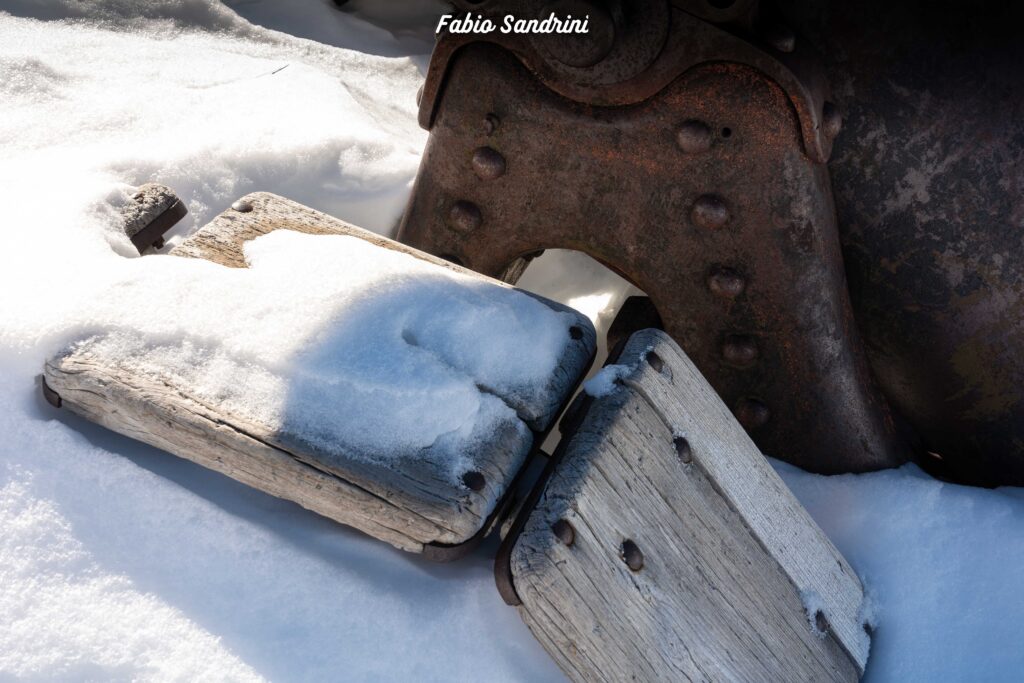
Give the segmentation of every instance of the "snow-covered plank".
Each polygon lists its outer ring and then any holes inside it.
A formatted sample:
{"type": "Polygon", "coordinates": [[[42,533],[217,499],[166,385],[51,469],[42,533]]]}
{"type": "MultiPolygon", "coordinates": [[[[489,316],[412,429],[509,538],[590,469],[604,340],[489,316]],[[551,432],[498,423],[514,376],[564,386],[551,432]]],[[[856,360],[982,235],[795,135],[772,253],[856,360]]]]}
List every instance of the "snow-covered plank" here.
{"type": "Polygon", "coordinates": [[[731,414],[680,348],[661,331],[645,330],[631,336],[617,364],[606,367],[586,388],[597,396],[568,444],[511,551],[511,571],[523,619],[570,677],[576,680],[712,680],[856,681],[864,670],[870,641],[863,625],[863,589],[856,574],[797,502],[731,414]]]}
{"type": "MultiPolygon", "coordinates": [[[[274,195],[248,195],[172,252],[205,259],[233,268],[204,271],[211,285],[204,297],[242,302],[251,284],[253,297],[273,297],[280,282],[282,300],[247,328],[222,321],[232,332],[219,332],[216,317],[200,316],[189,334],[168,334],[166,325],[149,331],[102,330],[69,346],[45,364],[44,379],[66,408],[104,426],[196,462],[279,497],[287,499],[409,551],[465,543],[481,530],[525,461],[537,434],[545,430],[590,363],[596,339],[593,327],[582,314],[433,258],[274,195]],[[314,269],[311,282],[322,282],[327,296],[287,282],[302,269],[314,269]],[[273,345],[277,336],[288,338],[278,351],[262,355],[253,333],[273,345]],[[339,308],[296,331],[328,303],[339,308]],[[547,365],[531,369],[532,351],[547,365]]],[[[221,305],[217,313],[231,317],[234,311],[221,305]]]]}

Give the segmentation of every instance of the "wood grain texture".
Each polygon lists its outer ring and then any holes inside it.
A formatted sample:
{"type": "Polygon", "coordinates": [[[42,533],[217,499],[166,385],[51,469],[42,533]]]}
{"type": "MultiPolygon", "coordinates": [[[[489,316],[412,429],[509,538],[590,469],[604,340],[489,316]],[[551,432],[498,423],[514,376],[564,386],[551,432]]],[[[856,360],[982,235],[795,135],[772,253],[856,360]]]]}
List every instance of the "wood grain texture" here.
{"type": "MultiPolygon", "coordinates": [[[[524,424],[538,430],[545,428],[588,365],[593,352],[596,334],[588,320],[573,311],[572,324],[582,333],[576,338],[567,330],[558,370],[535,395],[539,400],[510,406],[518,413],[499,425],[474,452],[466,454],[472,469],[484,475],[485,487],[475,492],[443,470],[428,453],[403,456],[390,467],[345,452],[341,446],[322,452],[298,435],[230,412],[225,406],[206,402],[181,379],[156,367],[140,369],[102,351],[101,337],[80,341],[46,362],[44,380],[60,396],[66,408],[104,426],[210,468],[412,552],[421,552],[425,544],[458,544],[466,541],[479,531],[520,468],[532,446],[533,434],[524,424]]],[[[353,235],[385,248],[401,251],[447,268],[469,272],[274,195],[259,193],[243,198],[251,211],[228,210],[175,249],[172,254],[210,260],[231,267],[244,267],[243,243],[275,229],[293,229],[308,233],[353,235]]],[[[555,310],[569,310],[542,299],[555,310]]]]}
{"type": "Polygon", "coordinates": [[[632,336],[619,360],[624,367],[618,389],[594,401],[512,550],[512,571],[524,621],[573,680],[856,681],[866,664],[869,641],[862,623],[863,590],[856,575],[784,485],[719,398],[681,350],[664,333],[647,329],[632,336]],[[623,541],[632,540],[643,555],[643,569],[632,571],[621,557],[623,541]],[[552,528],[561,518],[572,524],[575,539],[570,547],[559,541],[552,528]],[[675,441],[682,435],[690,446],[688,464],[680,456],[675,441]],[[820,605],[821,616],[807,610],[804,604],[820,605]]]}

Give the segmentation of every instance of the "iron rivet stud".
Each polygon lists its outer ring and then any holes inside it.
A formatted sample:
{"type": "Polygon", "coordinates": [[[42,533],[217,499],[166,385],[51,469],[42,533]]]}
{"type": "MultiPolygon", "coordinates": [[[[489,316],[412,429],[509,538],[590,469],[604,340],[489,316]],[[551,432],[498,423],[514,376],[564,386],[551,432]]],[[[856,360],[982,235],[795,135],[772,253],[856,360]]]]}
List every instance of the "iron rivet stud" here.
{"type": "Polygon", "coordinates": [[[552,530],[558,540],[567,547],[571,547],[574,543],[575,539],[575,530],[571,523],[564,519],[560,519],[552,525],[552,530]]]}
{"type": "Polygon", "coordinates": [[[472,159],[472,166],[474,171],[479,178],[483,180],[494,180],[504,175],[506,168],[506,162],[502,155],[491,147],[480,147],[475,150],[472,159]]]}
{"type": "Polygon", "coordinates": [[[485,134],[489,136],[494,134],[500,125],[500,120],[498,116],[492,113],[488,113],[485,117],[483,126],[485,134]]]}
{"type": "Polygon", "coordinates": [[[721,229],[729,220],[729,211],[722,199],[714,195],[701,195],[695,202],[692,208],[691,217],[694,223],[700,227],[713,230],[721,229]]]}
{"type": "Polygon", "coordinates": [[[676,436],[673,440],[677,455],[682,463],[689,464],[692,462],[692,449],[687,438],[680,436],[676,436]]]}
{"type": "Polygon", "coordinates": [[[764,425],[771,419],[771,411],[763,402],[757,399],[747,398],[740,401],[734,412],[737,419],[744,428],[749,430],[755,429],[764,425]]]}
{"type": "Polygon", "coordinates": [[[722,347],[722,357],[726,362],[736,366],[745,367],[752,365],[759,358],[759,350],[756,341],[753,337],[744,335],[729,335],[725,340],[722,347]]]}
{"type": "Polygon", "coordinates": [[[793,52],[795,48],[796,38],[794,33],[789,27],[779,24],[771,24],[763,29],[763,35],[766,41],[777,50],[784,53],[789,53],[793,52]]]}
{"type": "Polygon", "coordinates": [[[712,135],[710,128],[705,124],[699,121],[691,120],[683,123],[676,135],[677,144],[684,153],[692,154],[705,152],[711,147],[712,135]]]}
{"type": "Polygon", "coordinates": [[[463,484],[468,488],[476,492],[482,491],[486,484],[485,477],[480,472],[474,471],[467,471],[462,478],[463,484]]]}
{"type": "Polygon", "coordinates": [[[253,211],[253,205],[248,201],[240,199],[234,202],[231,206],[232,209],[238,212],[243,213],[247,213],[253,211]]]}
{"type": "Polygon", "coordinates": [[[837,137],[842,127],[842,116],[835,104],[828,102],[824,103],[822,115],[822,123],[823,131],[827,137],[831,139],[837,137]]]}
{"type": "Polygon", "coordinates": [[[642,552],[633,540],[627,539],[623,541],[620,550],[620,559],[622,559],[632,572],[639,572],[644,566],[644,557],[642,552]]]}
{"type": "Polygon", "coordinates": [[[745,290],[746,282],[744,278],[735,270],[727,268],[717,268],[708,277],[707,282],[707,286],[712,293],[723,298],[734,298],[740,295],[745,290]]]}
{"type": "Polygon", "coordinates": [[[479,208],[474,204],[467,201],[461,200],[456,202],[452,207],[449,214],[449,223],[452,228],[461,233],[469,233],[477,229],[482,224],[482,215],[479,208]]]}

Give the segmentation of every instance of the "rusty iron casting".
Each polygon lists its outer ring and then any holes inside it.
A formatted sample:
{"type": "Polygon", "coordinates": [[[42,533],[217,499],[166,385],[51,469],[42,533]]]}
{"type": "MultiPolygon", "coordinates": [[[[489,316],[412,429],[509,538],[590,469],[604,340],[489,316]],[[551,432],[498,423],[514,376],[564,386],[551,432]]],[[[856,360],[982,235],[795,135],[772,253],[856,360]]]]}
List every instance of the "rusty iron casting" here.
{"type": "Polygon", "coordinates": [[[756,0],[676,0],[671,2],[492,0],[456,4],[477,14],[543,16],[552,10],[589,14],[597,29],[592,40],[499,34],[441,36],[430,64],[420,109],[420,123],[432,132],[399,239],[512,282],[545,247],[583,250],[648,292],[665,329],[684,347],[766,452],[818,472],[859,471],[897,464],[910,455],[936,476],[981,485],[1024,484],[1024,193],[1024,90],[1020,86],[1024,47],[1017,34],[1024,6],[1014,3],[850,3],[783,0],[771,11],[756,0]]]}
{"type": "MultiPolygon", "coordinates": [[[[413,194],[398,239],[481,272],[514,280],[528,257],[548,248],[576,249],[592,256],[646,291],[668,331],[686,350],[765,452],[818,472],[864,471],[899,464],[909,453],[886,402],[875,387],[853,319],[844,276],[827,162],[840,121],[811,50],[783,31],[769,31],[765,39],[743,34],[761,24],[748,1],[702,13],[664,2],[600,4],[615,40],[599,49],[562,47],[569,38],[515,34],[443,34],[435,48],[421,99],[420,121],[431,132],[413,194]]],[[[546,16],[550,2],[474,3],[479,13],[546,16]]]]}

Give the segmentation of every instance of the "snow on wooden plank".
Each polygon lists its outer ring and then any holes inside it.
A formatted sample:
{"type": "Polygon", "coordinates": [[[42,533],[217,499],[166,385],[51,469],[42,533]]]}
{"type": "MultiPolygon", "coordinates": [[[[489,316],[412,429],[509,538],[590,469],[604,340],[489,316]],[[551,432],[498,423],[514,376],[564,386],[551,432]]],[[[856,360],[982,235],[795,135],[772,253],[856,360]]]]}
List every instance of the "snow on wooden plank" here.
{"type": "Polygon", "coordinates": [[[526,458],[536,433],[545,429],[588,365],[596,342],[593,327],[582,315],[272,195],[249,195],[175,249],[173,254],[207,259],[222,265],[205,274],[210,286],[193,304],[194,292],[173,293],[198,308],[219,305],[179,331],[162,323],[147,330],[102,329],[65,349],[45,365],[45,381],[67,408],[107,427],[169,451],[411,551],[466,542],[482,528],[526,458]],[[276,297],[283,301],[266,309],[249,307],[249,301],[276,297]],[[256,321],[237,320],[255,314],[256,321]]]}
{"type": "Polygon", "coordinates": [[[603,379],[587,385],[598,396],[569,443],[512,550],[511,568],[523,620],[573,680],[711,680],[856,681],[866,665],[869,642],[862,623],[863,590],[856,574],[800,506],[685,354],[662,332],[647,329],[632,336],[617,364],[602,370],[603,379]]]}

